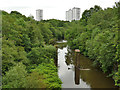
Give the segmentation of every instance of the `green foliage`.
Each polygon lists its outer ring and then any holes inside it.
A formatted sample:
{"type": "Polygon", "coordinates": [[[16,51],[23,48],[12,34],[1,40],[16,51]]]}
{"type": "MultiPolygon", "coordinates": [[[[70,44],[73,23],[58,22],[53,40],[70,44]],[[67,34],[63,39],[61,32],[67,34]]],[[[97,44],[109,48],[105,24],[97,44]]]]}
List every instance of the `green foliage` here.
{"type": "MultiPolygon", "coordinates": [[[[57,75],[57,71],[56,67],[53,62],[48,64],[45,63],[39,64],[39,66],[35,69],[33,71],[37,72],[42,75],[44,76],[45,82],[46,83],[49,85],[48,88],[56,88],[60,89],[61,87],[61,83],[62,83],[60,79],[59,79],[57,75]]],[[[52,60],[52,59],[51,58],[51,60],[52,60]]]]}
{"type": "Polygon", "coordinates": [[[44,79],[42,75],[38,74],[37,72],[33,72],[29,74],[27,72],[25,69],[25,67],[22,63],[18,63],[18,64],[9,70],[3,78],[3,88],[48,88],[48,85],[46,84],[44,79]]]}
{"type": "MultiPolygon", "coordinates": [[[[95,5],[94,8],[90,8],[89,10],[85,10],[82,15],[81,21],[85,22],[84,23],[84,25],[87,25],[88,18],[89,19],[92,15],[94,13],[102,10],[103,9],[99,6],[95,5]]],[[[96,18],[97,18],[97,17],[96,16],[96,18]]]]}
{"type": "MultiPolygon", "coordinates": [[[[115,84],[116,85],[120,87],[120,64],[119,66],[120,60],[120,52],[119,54],[120,48],[120,44],[118,44],[116,48],[117,48],[117,50],[115,58],[116,59],[118,63],[118,67],[116,68],[119,70],[116,71],[114,76],[115,84]]],[[[119,43],[119,42],[118,41],[118,43],[119,43]]]]}
{"type": "Polygon", "coordinates": [[[18,64],[9,70],[3,78],[3,88],[24,88],[25,87],[26,79],[25,77],[27,76],[27,70],[26,72],[25,67],[22,63],[18,63],[18,64]]]}
{"type": "Polygon", "coordinates": [[[31,64],[37,64],[37,65],[44,62],[45,63],[47,63],[51,61],[49,59],[53,58],[54,59],[56,55],[56,48],[54,46],[48,45],[50,46],[45,46],[42,48],[38,47],[32,48],[33,49],[29,52],[28,57],[30,61],[31,64]]]}
{"type": "Polygon", "coordinates": [[[63,21],[52,19],[48,20],[41,21],[44,22],[49,23],[50,28],[49,26],[49,28],[52,33],[53,37],[57,39],[55,40],[60,40],[64,39],[64,35],[66,26],[67,26],[68,22],[64,21],[63,21]]]}
{"type": "Polygon", "coordinates": [[[114,77],[115,81],[115,85],[118,86],[120,86],[120,64],[118,67],[118,72],[115,73],[114,77]]]}
{"type": "MultiPolygon", "coordinates": [[[[61,88],[61,84],[56,82],[54,84],[54,82],[49,85],[49,84],[45,82],[44,76],[46,75],[45,72],[44,72],[42,76],[41,73],[34,72],[30,73],[32,69],[36,69],[37,66],[42,64],[43,63],[44,63],[44,67],[49,67],[49,66],[53,69],[53,68],[57,69],[56,68],[54,65],[54,60],[52,60],[56,58],[56,48],[53,46],[56,42],[56,40],[60,40],[60,39],[64,38],[64,28],[61,27],[65,26],[65,22],[64,21],[56,20],[41,21],[41,22],[36,21],[33,19],[29,17],[27,17],[16,11],[12,11],[10,14],[4,11],[2,11],[2,56],[2,63],[3,87],[6,88],[46,88],[51,87],[49,88],[54,88],[58,87],[61,88]],[[49,65],[53,64],[52,65],[52,66],[49,65]]],[[[53,70],[52,74],[56,77],[55,78],[53,77],[49,78],[52,79],[52,78],[60,81],[60,80],[57,74],[57,70],[53,70]]],[[[50,72],[49,70],[48,75],[50,72]]],[[[45,70],[40,70],[43,71],[45,70]]]]}
{"type": "Polygon", "coordinates": [[[23,47],[19,46],[20,47],[15,46],[13,41],[11,40],[6,40],[5,36],[2,41],[3,42],[2,49],[2,67],[3,65],[2,70],[3,74],[5,74],[5,72],[9,70],[11,67],[16,65],[16,63],[21,62],[26,65],[29,63],[27,56],[26,58],[27,54],[26,52],[25,52],[23,47]]]}
{"type": "Polygon", "coordinates": [[[43,75],[41,75],[37,72],[33,72],[31,73],[30,74],[30,75],[26,77],[27,82],[25,84],[25,88],[48,88],[48,86],[45,82],[43,75]]]}

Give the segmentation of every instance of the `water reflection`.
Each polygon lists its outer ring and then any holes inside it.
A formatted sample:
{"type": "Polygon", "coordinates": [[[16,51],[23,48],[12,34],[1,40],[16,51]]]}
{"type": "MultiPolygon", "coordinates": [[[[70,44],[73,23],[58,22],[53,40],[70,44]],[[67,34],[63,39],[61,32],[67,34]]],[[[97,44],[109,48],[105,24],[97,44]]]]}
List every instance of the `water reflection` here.
{"type": "Polygon", "coordinates": [[[75,66],[75,84],[79,85],[80,83],[80,72],[79,68],[75,66]]]}
{"type": "Polygon", "coordinates": [[[96,69],[97,68],[92,67],[92,61],[80,54],[79,53],[75,54],[74,51],[73,51],[66,46],[59,43],[61,47],[60,48],[58,47],[58,74],[63,83],[62,86],[64,88],[115,88],[114,83],[114,81],[110,78],[106,78],[107,75],[102,73],[101,71],[96,69]]]}
{"type": "Polygon", "coordinates": [[[62,86],[62,88],[89,88],[90,87],[88,83],[87,85],[86,82],[84,82],[81,78],[80,80],[80,75],[79,72],[80,72],[77,67],[76,70],[77,70],[75,73],[75,65],[72,63],[76,63],[71,59],[76,58],[71,56],[74,55],[70,53],[69,52],[68,47],[64,47],[63,49],[58,48],[58,74],[63,83],[62,86]],[[66,61],[67,57],[64,56],[67,56],[67,54],[69,59],[68,62],[66,61]],[[70,59],[68,53],[70,54],[71,58],[70,59]],[[69,61],[70,60],[72,61],[69,61]]]}

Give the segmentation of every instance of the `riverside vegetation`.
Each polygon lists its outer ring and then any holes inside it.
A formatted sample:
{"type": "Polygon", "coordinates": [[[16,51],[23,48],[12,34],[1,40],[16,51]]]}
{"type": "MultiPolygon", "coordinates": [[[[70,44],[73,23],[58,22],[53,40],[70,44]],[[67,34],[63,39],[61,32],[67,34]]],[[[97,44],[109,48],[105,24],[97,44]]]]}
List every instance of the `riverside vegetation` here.
{"type": "Polygon", "coordinates": [[[79,48],[82,54],[83,54],[92,60],[93,60],[93,65],[95,66],[99,66],[104,73],[109,73],[109,76],[113,78],[116,86],[120,86],[120,47],[119,30],[118,32],[120,20],[119,18],[120,2],[117,2],[113,8],[108,8],[103,10],[100,6],[94,6],[94,7],[84,11],[82,15],[82,17],[79,21],[75,21],[69,22],[52,19],[50,20],[36,21],[32,18],[31,17],[27,17],[16,11],[11,11],[13,12],[9,13],[2,11],[2,65],[3,87],[4,88],[55,88],[59,88],[60,90],[62,83],[57,74],[57,69],[54,63],[54,61],[56,57],[56,49],[53,45],[59,40],[65,39],[68,41],[68,45],[73,49],[77,49],[79,48]]]}
{"type": "Polygon", "coordinates": [[[16,11],[12,11],[10,14],[4,11],[2,11],[2,44],[3,42],[2,49],[2,68],[3,84],[3,88],[61,88],[61,83],[62,83],[57,74],[57,69],[55,65],[54,64],[54,60],[56,57],[56,49],[53,45],[55,42],[64,38],[64,31],[63,27],[64,27],[66,22],[61,21],[52,19],[53,20],[44,21],[40,22],[36,21],[30,17],[27,17],[23,15],[16,11]]]}
{"type": "Polygon", "coordinates": [[[84,11],[80,20],[81,21],[75,21],[71,22],[67,28],[65,36],[68,42],[68,45],[73,49],[79,48],[82,54],[83,54],[93,60],[93,65],[95,66],[99,66],[104,73],[109,73],[109,76],[113,77],[114,81],[115,79],[115,84],[116,86],[120,86],[120,52],[119,54],[120,48],[120,33],[119,29],[120,19],[120,2],[117,2],[113,8],[108,8],[103,10],[100,6],[94,6],[94,7],[84,11]]]}

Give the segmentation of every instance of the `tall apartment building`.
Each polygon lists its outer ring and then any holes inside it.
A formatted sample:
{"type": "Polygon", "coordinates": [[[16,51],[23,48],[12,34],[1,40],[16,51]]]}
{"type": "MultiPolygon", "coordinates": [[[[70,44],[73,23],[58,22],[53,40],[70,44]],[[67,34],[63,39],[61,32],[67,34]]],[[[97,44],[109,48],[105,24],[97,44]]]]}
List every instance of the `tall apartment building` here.
{"type": "Polygon", "coordinates": [[[71,21],[72,21],[73,13],[72,9],[69,9],[68,13],[69,11],[68,20],[71,21]]]}
{"type": "Polygon", "coordinates": [[[71,10],[73,10],[73,20],[80,20],[80,8],[75,8],[75,7],[71,10]]]}
{"type": "Polygon", "coordinates": [[[37,9],[36,12],[36,20],[39,21],[43,20],[43,10],[41,9],[37,9]]]}
{"type": "Polygon", "coordinates": [[[66,11],[66,21],[69,21],[69,11],[66,11]]]}
{"type": "Polygon", "coordinates": [[[70,8],[67,12],[66,10],[66,21],[70,21],[71,22],[73,20],[80,20],[80,8],[73,7],[75,8],[71,9],[70,8]]]}

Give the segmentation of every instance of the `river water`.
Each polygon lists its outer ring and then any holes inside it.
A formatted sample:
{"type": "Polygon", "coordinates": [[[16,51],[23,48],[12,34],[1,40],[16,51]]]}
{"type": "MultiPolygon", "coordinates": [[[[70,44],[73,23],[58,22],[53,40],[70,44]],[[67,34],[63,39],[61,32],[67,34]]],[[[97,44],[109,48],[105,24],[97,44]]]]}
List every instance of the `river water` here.
{"type": "Polygon", "coordinates": [[[92,66],[92,61],[86,57],[82,55],[77,53],[76,55],[75,52],[70,49],[69,48],[66,44],[65,42],[67,41],[61,41],[63,42],[59,42],[57,43],[58,47],[58,51],[57,49],[58,55],[58,62],[57,60],[58,72],[59,78],[60,78],[63,84],[62,83],[62,88],[87,88],[91,90],[91,88],[115,88],[113,79],[105,76],[108,76],[101,71],[92,66]]]}

